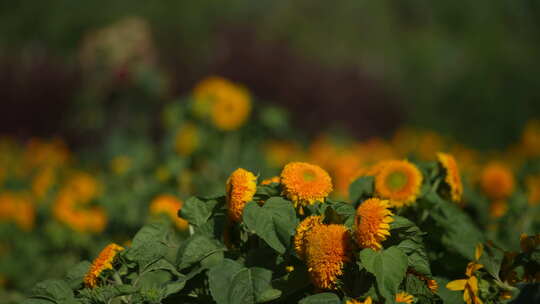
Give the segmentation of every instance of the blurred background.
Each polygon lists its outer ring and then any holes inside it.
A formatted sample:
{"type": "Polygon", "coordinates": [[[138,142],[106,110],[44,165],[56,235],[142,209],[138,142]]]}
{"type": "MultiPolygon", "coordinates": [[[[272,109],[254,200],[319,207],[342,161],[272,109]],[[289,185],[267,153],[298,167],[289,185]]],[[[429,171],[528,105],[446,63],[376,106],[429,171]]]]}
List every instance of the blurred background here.
{"type": "Polygon", "coordinates": [[[517,140],[525,121],[540,114],[540,59],[540,2],[531,0],[514,1],[488,0],[448,2],[418,1],[370,1],[344,0],[330,5],[325,1],[240,1],[172,1],[102,1],[75,2],[67,0],[2,2],[0,6],[0,133],[21,136],[62,136],[73,146],[89,143],[81,127],[94,127],[100,123],[113,127],[132,111],[141,110],[150,122],[172,97],[184,94],[206,75],[220,75],[245,85],[258,98],[278,103],[292,112],[291,119],[294,126],[313,133],[337,124],[359,139],[393,133],[398,125],[406,124],[433,130],[473,147],[484,149],[501,148],[517,140]],[[80,92],[90,85],[121,87],[124,75],[121,61],[115,72],[114,85],[89,75],[85,50],[100,30],[117,48],[128,47],[121,37],[131,37],[142,55],[160,70],[159,77],[149,72],[145,81],[160,84],[160,98],[140,107],[134,104],[145,101],[133,99],[127,112],[105,101],[100,104],[103,110],[87,120],[77,116],[84,104],[80,92]],[[136,20],[116,33],[104,34],[102,29],[136,20]]]}

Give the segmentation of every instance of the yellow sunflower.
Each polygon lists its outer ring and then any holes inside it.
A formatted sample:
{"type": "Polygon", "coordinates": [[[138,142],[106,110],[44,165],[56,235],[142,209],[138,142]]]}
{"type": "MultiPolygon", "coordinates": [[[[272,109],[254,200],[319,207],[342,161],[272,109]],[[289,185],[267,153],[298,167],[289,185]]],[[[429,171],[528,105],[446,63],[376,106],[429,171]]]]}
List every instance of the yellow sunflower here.
{"type": "Polygon", "coordinates": [[[515,185],[514,177],[511,170],[505,165],[501,163],[495,162],[491,162],[485,166],[481,173],[480,178],[480,184],[481,188],[488,198],[495,200],[499,200],[504,199],[508,197],[513,193],[515,185]]]}
{"type": "Polygon", "coordinates": [[[334,224],[329,225],[315,225],[312,230],[307,236],[306,241],[306,247],[305,254],[309,273],[312,281],[315,286],[320,289],[333,289],[337,287],[337,279],[342,275],[344,264],[350,260],[349,254],[351,253],[350,246],[351,237],[349,232],[345,226],[334,224]]]}
{"type": "Polygon", "coordinates": [[[241,220],[244,207],[247,202],[251,201],[256,191],[257,177],[252,173],[244,169],[240,168],[232,173],[228,179],[226,185],[226,198],[228,209],[228,215],[231,220],[235,222],[240,222],[241,220]]]}
{"type": "Polygon", "coordinates": [[[317,225],[322,225],[322,220],[321,216],[309,216],[304,219],[298,226],[294,237],[294,244],[295,250],[299,258],[303,260],[305,259],[306,242],[306,238],[310,231],[317,225]]]}
{"type": "Polygon", "coordinates": [[[382,247],[381,242],[385,240],[390,234],[390,223],[393,222],[392,213],[389,209],[389,202],[386,200],[381,200],[377,198],[372,198],[363,202],[358,208],[356,212],[355,222],[356,230],[356,238],[359,245],[364,248],[371,248],[374,250],[380,250],[382,247]]]}
{"type": "Polygon", "coordinates": [[[412,204],[416,199],[420,191],[420,187],[422,183],[422,177],[421,173],[417,167],[407,161],[392,160],[392,161],[385,161],[380,170],[375,177],[375,190],[378,196],[385,199],[389,199],[393,206],[400,207],[412,204]]]}
{"type": "Polygon", "coordinates": [[[454,291],[459,291],[463,290],[463,300],[468,304],[483,304],[483,301],[480,299],[478,291],[478,280],[474,275],[466,279],[455,280],[450,282],[446,285],[447,288],[454,291]]]}
{"type": "Polygon", "coordinates": [[[283,194],[292,201],[295,207],[313,204],[317,201],[323,202],[332,190],[332,182],[330,177],[327,172],[318,166],[302,162],[291,162],[284,167],[281,173],[281,183],[283,187],[283,194]]]}
{"type": "Polygon", "coordinates": [[[198,84],[194,90],[194,95],[195,101],[194,106],[194,110],[196,114],[202,117],[209,117],[216,128],[226,131],[235,130],[242,126],[247,119],[251,111],[251,98],[247,89],[239,85],[220,77],[209,77],[198,84]]]}
{"type": "Polygon", "coordinates": [[[98,279],[100,275],[104,270],[113,268],[112,264],[118,252],[124,250],[124,248],[114,243],[111,243],[104,248],[93,262],[83,280],[86,287],[93,288],[97,286],[98,279]]]}
{"type": "Polygon", "coordinates": [[[198,129],[194,124],[190,123],[186,123],[181,127],[178,130],[175,137],[175,150],[178,155],[183,156],[188,156],[192,154],[198,147],[200,138],[199,137],[199,133],[198,129]]]}
{"type": "Polygon", "coordinates": [[[115,157],[111,160],[110,165],[112,172],[117,175],[120,176],[124,174],[130,169],[132,164],[132,160],[129,156],[125,155],[120,155],[115,157]]]}
{"type": "Polygon", "coordinates": [[[360,301],[355,299],[347,300],[345,304],[372,304],[372,299],[369,295],[364,301],[360,301]]]}
{"type": "Polygon", "coordinates": [[[451,199],[455,202],[460,202],[463,192],[463,187],[462,183],[459,169],[457,163],[455,159],[452,155],[445,153],[437,153],[437,155],[439,162],[442,166],[446,172],[445,179],[446,184],[450,187],[451,199]]]}
{"type": "Polygon", "coordinates": [[[405,292],[400,292],[396,294],[395,299],[396,303],[404,303],[409,304],[413,303],[414,299],[415,298],[411,295],[405,292]]]}
{"type": "Polygon", "coordinates": [[[186,230],[188,227],[188,223],[185,219],[178,217],[178,211],[181,210],[183,204],[181,200],[172,195],[164,194],[155,197],[150,206],[150,213],[154,215],[164,214],[170,218],[174,222],[176,227],[181,230],[186,230]]]}

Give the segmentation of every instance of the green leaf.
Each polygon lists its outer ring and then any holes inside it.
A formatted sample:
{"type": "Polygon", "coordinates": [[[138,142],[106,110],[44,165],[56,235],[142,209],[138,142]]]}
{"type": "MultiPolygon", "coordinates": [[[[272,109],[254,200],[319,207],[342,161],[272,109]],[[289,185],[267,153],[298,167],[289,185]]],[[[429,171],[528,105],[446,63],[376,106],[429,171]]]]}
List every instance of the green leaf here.
{"type": "Polygon", "coordinates": [[[170,230],[168,226],[161,223],[153,223],[144,226],[137,232],[132,241],[131,248],[135,248],[141,246],[143,246],[149,242],[152,242],[164,240],[167,234],[170,230]]]}
{"type": "Polygon", "coordinates": [[[485,270],[492,276],[500,281],[499,274],[502,262],[504,256],[504,252],[486,243],[484,245],[484,249],[482,254],[478,262],[483,265],[485,270]]]}
{"type": "Polygon", "coordinates": [[[445,304],[462,304],[464,303],[463,298],[463,293],[460,291],[453,291],[446,288],[447,283],[448,284],[449,280],[439,277],[434,277],[435,280],[438,284],[439,288],[437,292],[437,295],[442,299],[445,304]]]}
{"type": "Polygon", "coordinates": [[[374,177],[370,176],[366,176],[358,179],[351,183],[349,187],[349,200],[352,202],[356,202],[362,198],[368,196],[372,196],[374,189],[374,177]]]}
{"type": "Polygon", "coordinates": [[[236,262],[229,259],[224,259],[222,263],[211,268],[208,272],[209,287],[213,298],[219,304],[229,304],[228,295],[232,279],[239,271],[243,269],[242,265],[236,262]]]}
{"type": "Polygon", "coordinates": [[[137,292],[139,289],[131,285],[105,285],[105,286],[93,288],[94,289],[84,289],[79,292],[79,296],[92,300],[92,303],[108,303],[113,299],[120,296],[133,294],[137,292]]]}
{"type": "Polygon", "coordinates": [[[474,260],[474,249],[477,244],[485,241],[484,237],[477,227],[474,224],[468,215],[462,210],[454,204],[442,200],[435,209],[431,213],[431,215],[436,222],[443,228],[442,243],[449,249],[461,255],[469,260],[474,260]]]}
{"type": "Polygon", "coordinates": [[[88,271],[91,265],[91,263],[87,261],[84,261],[79,263],[68,271],[66,275],[65,279],[68,284],[72,289],[76,289],[83,283],[83,279],[88,271]]]}
{"type": "Polygon", "coordinates": [[[321,293],[309,296],[305,298],[304,298],[297,303],[301,304],[339,304],[342,302],[341,301],[337,295],[333,293],[329,293],[327,292],[325,293],[321,293]]]}
{"type": "Polygon", "coordinates": [[[259,207],[255,202],[249,202],[245,207],[243,213],[243,220],[247,227],[251,232],[256,234],[262,239],[271,247],[278,252],[283,254],[290,243],[291,236],[294,235],[295,229],[298,222],[294,208],[290,202],[281,198],[273,197],[266,201],[263,207],[259,207]]]}
{"type": "Polygon", "coordinates": [[[180,216],[185,219],[191,224],[195,226],[200,226],[204,224],[210,217],[212,213],[213,208],[217,205],[217,201],[213,200],[205,202],[196,197],[191,197],[186,200],[180,212],[180,216]]]}
{"type": "Polygon", "coordinates": [[[209,283],[211,294],[218,304],[253,303],[261,303],[271,301],[280,297],[281,291],[272,288],[271,283],[272,272],[267,269],[256,267],[250,268],[246,268],[234,261],[226,259],[222,263],[212,268],[208,273],[209,283]]]}
{"type": "Polygon", "coordinates": [[[387,249],[379,251],[375,251],[371,249],[365,249],[360,252],[360,259],[366,270],[374,275],[376,279],[378,289],[382,296],[386,299],[387,303],[391,303],[395,294],[397,293],[398,288],[404,277],[407,269],[408,261],[407,256],[397,247],[394,246],[387,249]]]}
{"type": "Polygon", "coordinates": [[[177,264],[179,265],[179,269],[184,269],[204,259],[214,253],[226,250],[219,242],[204,235],[199,234],[195,234],[185,241],[180,247],[178,251],[177,260],[177,264]]]}
{"type": "Polygon", "coordinates": [[[54,280],[47,280],[39,283],[31,290],[30,294],[30,298],[40,298],[49,300],[56,303],[57,302],[71,301],[75,300],[73,292],[70,287],[65,281],[53,279],[54,280]]]}

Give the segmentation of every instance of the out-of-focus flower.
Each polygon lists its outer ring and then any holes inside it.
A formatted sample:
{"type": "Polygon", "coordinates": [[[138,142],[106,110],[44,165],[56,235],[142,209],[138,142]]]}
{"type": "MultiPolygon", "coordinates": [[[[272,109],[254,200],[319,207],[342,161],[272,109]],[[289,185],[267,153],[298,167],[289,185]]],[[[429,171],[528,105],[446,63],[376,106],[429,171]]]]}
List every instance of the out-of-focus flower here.
{"type": "Polygon", "coordinates": [[[251,97],[247,89],[241,86],[221,77],[213,76],[205,79],[198,83],[194,90],[194,113],[201,117],[209,117],[216,128],[225,131],[232,131],[237,129],[243,125],[247,120],[251,111],[251,97]]]}
{"type": "Polygon", "coordinates": [[[452,201],[456,202],[460,202],[463,192],[463,187],[462,183],[459,169],[457,163],[455,159],[452,155],[445,153],[437,153],[437,157],[439,162],[445,171],[445,182],[449,187],[452,201]]]}
{"type": "Polygon", "coordinates": [[[315,225],[310,233],[308,233],[306,240],[306,248],[305,253],[308,269],[312,282],[317,288],[324,289],[333,289],[337,287],[337,280],[343,273],[344,264],[350,260],[350,256],[351,239],[350,234],[346,227],[342,225],[330,224],[332,225],[315,225]]]}
{"type": "Polygon", "coordinates": [[[195,151],[196,151],[200,144],[200,140],[199,131],[196,125],[192,123],[186,123],[179,128],[176,134],[175,139],[175,149],[176,153],[180,155],[185,157],[191,155],[195,151]]]}
{"type": "Polygon", "coordinates": [[[497,162],[491,162],[484,167],[481,173],[480,178],[480,184],[481,188],[488,198],[495,200],[500,200],[508,198],[514,191],[515,183],[514,177],[512,171],[508,167],[501,163],[497,162]]]}
{"type": "Polygon", "coordinates": [[[226,198],[228,209],[228,215],[231,220],[235,222],[240,222],[242,217],[244,207],[247,202],[251,201],[256,191],[257,177],[252,173],[244,169],[240,168],[232,173],[228,179],[226,185],[226,198]]]}
{"type": "Polygon", "coordinates": [[[531,205],[538,205],[540,202],[540,176],[527,176],[525,180],[526,190],[527,188],[528,199],[528,203],[531,205]]]}
{"type": "Polygon", "coordinates": [[[414,203],[420,191],[420,187],[422,183],[422,174],[416,166],[406,161],[391,160],[393,161],[385,161],[380,170],[375,177],[375,191],[379,197],[390,200],[391,204],[398,207],[406,206],[414,203]]]}
{"type": "Polygon", "coordinates": [[[154,65],[156,53],[152,37],[151,30],[146,20],[139,17],[126,17],[104,28],[89,33],[85,36],[80,49],[79,58],[83,67],[88,70],[90,69],[103,68],[119,73],[127,68],[137,64],[154,65]]]}
{"type": "Polygon", "coordinates": [[[120,251],[124,250],[124,248],[114,243],[111,243],[104,248],[93,262],[83,280],[86,287],[93,288],[97,286],[99,277],[103,271],[113,268],[113,263],[117,255],[120,251]]]}
{"type": "Polygon", "coordinates": [[[271,140],[263,144],[263,149],[267,163],[272,167],[278,168],[282,167],[289,162],[299,160],[301,157],[301,150],[299,146],[295,143],[290,141],[285,141],[271,140]]]}
{"type": "Polygon", "coordinates": [[[525,156],[536,156],[540,155],[540,120],[532,120],[527,122],[523,130],[521,140],[522,151],[525,156]]]}
{"type": "Polygon", "coordinates": [[[128,172],[132,165],[132,158],[126,155],[120,155],[115,157],[111,160],[110,166],[113,173],[119,176],[123,175],[127,172],[128,172]]]}
{"type": "Polygon", "coordinates": [[[181,209],[183,204],[181,200],[174,196],[166,194],[162,194],[154,198],[149,208],[152,215],[158,215],[163,214],[169,217],[174,223],[178,229],[183,230],[187,230],[189,223],[184,219],[179,217],[178,213],[181,209]]]}
{"type": "Polygon", "coordinates": [[[32,181],[32,191],[37,198],[43,198],[54,184],[56,177],[55,171],[51,166],[47,166],[38,171],[38,172],[34,177],[32,181]]]}
{"type": "Polygon", "coordinates": [[[286,165],[283,169],[280,176],[283,189],[283,194],[287,196],[293,203],[297,207],[306,206],[310,204],[314,204],[317,200],[323,202],[325,198],[329,195],[333,188],[331,179],[327,172],[318,166],[301,162],[293,162],[286,165]]]}
{"type": "Polygon", "coordinates": [[[35,208],[29,196],[24,193],[4,192],[0,194],[0,220],[13,221],[21,230],[30,231],[34,227],[35,221],[35,208]]]}
{"type": "Polygon", "coordinates": [[[506,213],[508,209],[508,204],[506,200],[505,200],[499,199],[501,200],[497,200],[490,202],[489,209],[490,215],[495,218],[497,218],[501,217],[506,214],[506,213]]]}
{"type": "Polygon", "coordinates": [[[57,167],[65,165],[69,159],[69,151],[64,142],[58,139],[54,139],[50,141],[46,141],[39,139],[33,138],[26,145],[23,157],[24,161],[24,165],[26,169],[32,169],[46,166],[57,167]]]}
{"type": "Polygon", "coordinates": [[[392,213],[389,209],[389,202],[386,200],[381,200],[377,198],[372,198],[363,202],[358,208],[356,212],[355,222],[356,230],[356,238],[359,245],[364,248],[370,248],[374,250],[380,250],[382,247],[381,242],[385,240],[390,234],[390,223],[393,222],[392,213]]]}
{"type": "Polygon", "coordinates": [[[88,173],[80,171],[82,172],[76,172],[71,175],[68,180],[65,187],[68,191],[72,191],[79,201],[81,203],[88,203],[101,194],[101,185],[97,179],[93,176],[88,173]]]}

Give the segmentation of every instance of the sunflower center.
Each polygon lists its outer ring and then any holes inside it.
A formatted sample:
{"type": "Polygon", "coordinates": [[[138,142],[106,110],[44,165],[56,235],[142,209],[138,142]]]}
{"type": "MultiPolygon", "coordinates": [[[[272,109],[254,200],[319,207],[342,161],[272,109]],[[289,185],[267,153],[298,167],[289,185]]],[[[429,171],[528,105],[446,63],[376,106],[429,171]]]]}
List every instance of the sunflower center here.
{"type": "Polygon", "coordinates": [[[304,171],[303,169],[303,177],[304,181],[313,181],[316,177],[316,175],[314,171],[309,169],[305,169],[304,171]]]}
{"type": "Polygon", "coordinates": [[[395,191],[400,190],[407,184],[407,179],[408,181],[406,174],[403,172],[398,171],[390,174],[387,179],[387,185],[390,189],[395,191]]]}

